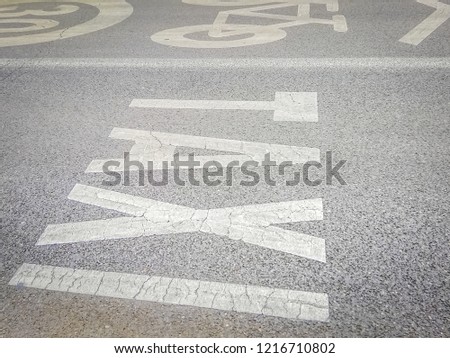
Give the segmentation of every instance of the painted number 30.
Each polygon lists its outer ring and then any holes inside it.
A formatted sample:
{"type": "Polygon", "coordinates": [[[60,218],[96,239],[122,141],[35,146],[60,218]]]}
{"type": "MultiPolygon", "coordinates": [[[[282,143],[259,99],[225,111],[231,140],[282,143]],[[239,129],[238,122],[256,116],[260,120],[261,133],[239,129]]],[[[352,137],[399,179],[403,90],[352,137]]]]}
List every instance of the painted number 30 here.
{"type": "Polygon", "coordinates": [[[18,1],[14,0],[2,0],[0,8],[0,47],[36,44],[83,35],[109,27],[121,22],[132,14],[134,8],[124,0],[110,0],[106,1],[86,0],[79,0],[75,2],[70,0],[60,0],[51,4],[37,0],[18,1]],[[83,16],[84,21],[69,27],[64,27],[63,20],[69,18],[82,18],[76,14],[83,10],[87,10],[90,8],[96,16],[87,19],[83,16]]]}

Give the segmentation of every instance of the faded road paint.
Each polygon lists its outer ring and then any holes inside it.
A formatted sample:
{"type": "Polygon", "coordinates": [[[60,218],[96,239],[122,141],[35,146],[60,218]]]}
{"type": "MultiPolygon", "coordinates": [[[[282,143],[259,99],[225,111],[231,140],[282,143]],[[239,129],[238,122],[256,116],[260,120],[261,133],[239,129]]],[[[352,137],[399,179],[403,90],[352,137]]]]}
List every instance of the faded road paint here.
{"type": "Polygon", "coordinates": [[[131,215],[133,217],[123,217],[111,219],[49,225],[39,239],[36,245],[56,244],[130,238],[156,235],[193,232],[201,232],[225,236],[230,239],[319,261],[326,262],[325,245],[325,240],[309,235],[276,227],[272,225],[305,221],[323,220],[323,206],[321,198],[296,201],[241,206],[204,210],[200,210],[98,188],[77,184],[69,195],[69,199],[131,215]]]}
{"type": "Polygon", "coordinates": [[[436,30],[440,26],[447,21],[450,17],[450,5],[442,3],[436,0],[417,0],[417,2],[427,5],[436,9],[431,15],[424,20],[418,25],[399,40],[401,42],[414,45],[418,45],[436,30]]]}
{"type": "Polygon", "coordinates": [[[89,295],[181,305],[221,310],[281,317],[292,319],[327,321],[329,316],[328,299],[327,294],[255,286],[164,277],[141,275],[125,273],[108,272],[29,264],[25,263],[19,269],[8,284],[15,286],[23,286],[32,288],[89,295]]]}
{"type": "Polygon", "coordinates": [[[88,0],[58,0],[53,10],[34,10],[16,11],[19,5],[47,2],[40,0],[26,0],[22,1],[14,0],[3,0],[0,5],[0,47],[4,47],[42,43],[83,35],[104,29],[117,24],[129,17],[133,12],[133,7],[124,0],[110,0],[106,1],[88,0]],[[94,6],[100,11],[95,18],[69,27],[61,27],[60,22],[53,19],[41,19],[36,17],[50,17],[74,13],[79,10],[78,3],[94,6]],[[22,27],[1,27],[2,24],[10,25],[21,24],[28,24],[28,26],[22,27]],[[32,31],[47,29],[47,32],[34,32],[32,31]],[[11,36],[1,36],[4,32],[11,36]],[[18,33],[13,36],[14,32],[18,33]]]}
{"type": "MultiPolygon", "coordinates": [[[[279,164],[284,161],[290,161],[297,164],[305,163],[309,161],[320,161],[320,150],[316,148],[300,147],[284,145],[242,141],[218,138],[196,136],[159,132],[154,132],[123,128],[114,128],[109,137],[115,139],[129,140],[135,142],[129,153],[131,160],[139,161],[145,168],[148,162],[153,162],[153,169],[161,169],[162,161],[167,161],[170,169],[177,146],[239,153],[234,155],[199,155],[194,157],[202,164],[208,161],[218,161],[226,165],[231,161],[236,160],[242,162],[252,160],[260,163],[264,161],[266,154],[270,154],[270,159],[279,164]]],[[[119,158],[93,160],[85,172],[103,172],[105,163],[111,161],[116,161],[120,165],[110,167],[117,171],[124,171],[124,158],[119,158]]],[[[188,160],[187,156],[179,156],[180,161],[188,160]]],[[[137,166],[132,166],[129,170],[138,170],[137,166]]]]}

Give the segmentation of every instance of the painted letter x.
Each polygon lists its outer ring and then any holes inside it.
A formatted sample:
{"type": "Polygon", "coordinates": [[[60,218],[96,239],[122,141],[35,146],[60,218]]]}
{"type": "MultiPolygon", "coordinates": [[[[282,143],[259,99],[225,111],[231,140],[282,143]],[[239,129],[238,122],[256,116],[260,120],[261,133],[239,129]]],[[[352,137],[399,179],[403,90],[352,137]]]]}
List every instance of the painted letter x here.
{"type": "Polygon", "coordinates": [[[84,185],[76,184],[69,195],[69,199],[96,206],[117,211],[131,216],[108,219],[51,225],[47,226],[36,245],[57,244],[129,238],[178,233],[197,232],[211,233],[250,244],[307,258],[325,262],[325,241],[320,238],[281,228],[271,225],[323,219],[322,199],[318,198],[296,201],[240,206],[205,210],[200,210],[150,199],[84,185]]]}

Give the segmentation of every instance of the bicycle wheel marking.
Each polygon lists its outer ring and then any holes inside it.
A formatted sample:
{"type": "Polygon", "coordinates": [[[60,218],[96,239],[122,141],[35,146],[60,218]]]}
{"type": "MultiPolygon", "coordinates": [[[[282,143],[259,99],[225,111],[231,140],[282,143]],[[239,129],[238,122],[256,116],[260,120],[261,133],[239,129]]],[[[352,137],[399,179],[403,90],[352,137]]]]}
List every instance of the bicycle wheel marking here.
{"type": "Polygon", "coordinates": [[[277,0],[273,1],[263,0],[257,0],[246,2],[239,0],[224,1],[220,0],[207,2],[203,0],[184,0],[185,3],[208,6],[237,6],[260,5],[239,9],[220,11],[212,24],[188,26],[164,30],[156,33],[150,37],[153,41],[164,45],[189,48],[230,48],[264,44],[273,42],[283,39],[287,34],[282,28],[313,24],[331,25],[336,32],[347,32],[347,26],[345,17],[341,15],[335,15],[330,19],[314,18],[310,16],[310,4],[321,4],[326,6],[327,11],[334,12],[338,11],[338,0],[313,0],[309,1],[297,0],[277,0]],[[271,19],[281,21],[280,23],[266,26],[260,25],[251,25],[227,23],[229,15],[245,17],[271,19]],[[289,7],[296,7],[295,15],[283,15],[270,13],[266,11],[289,7]],[[203,40],[197,36],[206,34],[209,38],[203,40]],[[240,38],[232,38],[236,36],[240,38]]]}
{"type": "Polygon", "coordinates": [[[248,6],[265,4],[278,2],[282,2],[285,0],[182,0],[183,3],[194,5],[213,6],[221,6],[225,7],[236,6],[248,6]]]}
{"type": "Polygon", "coordinates": [[[4,0],[1,5],[0,10],[0,47],[5,47],[34,44],[43,43],[82,35],[101,30],[121,22],[130,16],[133,11],[133,7],[125,0],[110,0],[106,1],[86,0],[60,0],[51,3],[51,7],[49,9],[49,3],[41,0],[27,0],[23,1],[15,0],[4,0]],[[68,18],[77,18],[76,14],[84,8],[91,7],[98,12],[96,16],[85,21],[68,27],[64,27],[64,20],[68,18]],[[12,27],[11,25],[21,25],[12,27]]]}
{"type": "Polygon", "coordinates": [[[243,35],[250,36],[242,39],[230,40],[222,40],[218,37],[212,40],[196,40],[188,37],[197,34],[211,31],[217,29],[212,25],[207,24],[203,25],[198,25],[175,28],[162,31],[150,36],[153,41],[161,44],[179,47],[196,48],[226,48],[241,47],[245,46],[263,44],[283,39],[288,34],[280,29],[266,27],[264,26],[227,24],[221,26],[221,30],[228,31],[227,37],[234,35],[237,36],[243,35]]]}

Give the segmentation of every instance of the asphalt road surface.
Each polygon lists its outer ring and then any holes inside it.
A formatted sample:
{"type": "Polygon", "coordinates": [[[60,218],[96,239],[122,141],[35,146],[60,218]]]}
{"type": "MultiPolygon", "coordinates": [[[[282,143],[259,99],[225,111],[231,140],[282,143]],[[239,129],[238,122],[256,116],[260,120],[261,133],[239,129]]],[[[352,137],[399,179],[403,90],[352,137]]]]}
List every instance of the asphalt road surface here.
{"type": "Polygon", "coordinates": [[[450,337],[449,155],[450,151],[450,1],[423,0],[348,0],[282,1],[122,0],[104,1],[82,0],[58,1],[0,0],[1,189],[0,336],[7,337],[450,337]],[[185,160],[192,152],[201,163],[216,160],[230,177],[216,185],[207,184],[203,168],[173,170],[174,152],[185,160]],[[145,171],[144,183],[139,183],[139,171],[125,172],[120,163],[129,151],[131,161],[159,166],[166,159],[170,169],[145,171]],[[257,161],[252,171],[262,179],[250,186],[242,161],[257,161]],[[159,180],[167,173],[167,186],[147,182],[148,172],[159,180]],[[116,160],[115,176],[102,170],[107,160],[116,160]],[[263,159],[269,153],[275,162],[264,166],[263,159]],[[281,161],[292,161],[282,174],[281,161]],[[313,163],[304,179],[305,163],[313,163]],[[273,182],[263,179],[269,170],[273,182]],[[297,172],[299,181],[288,185],[297,172]]]}

